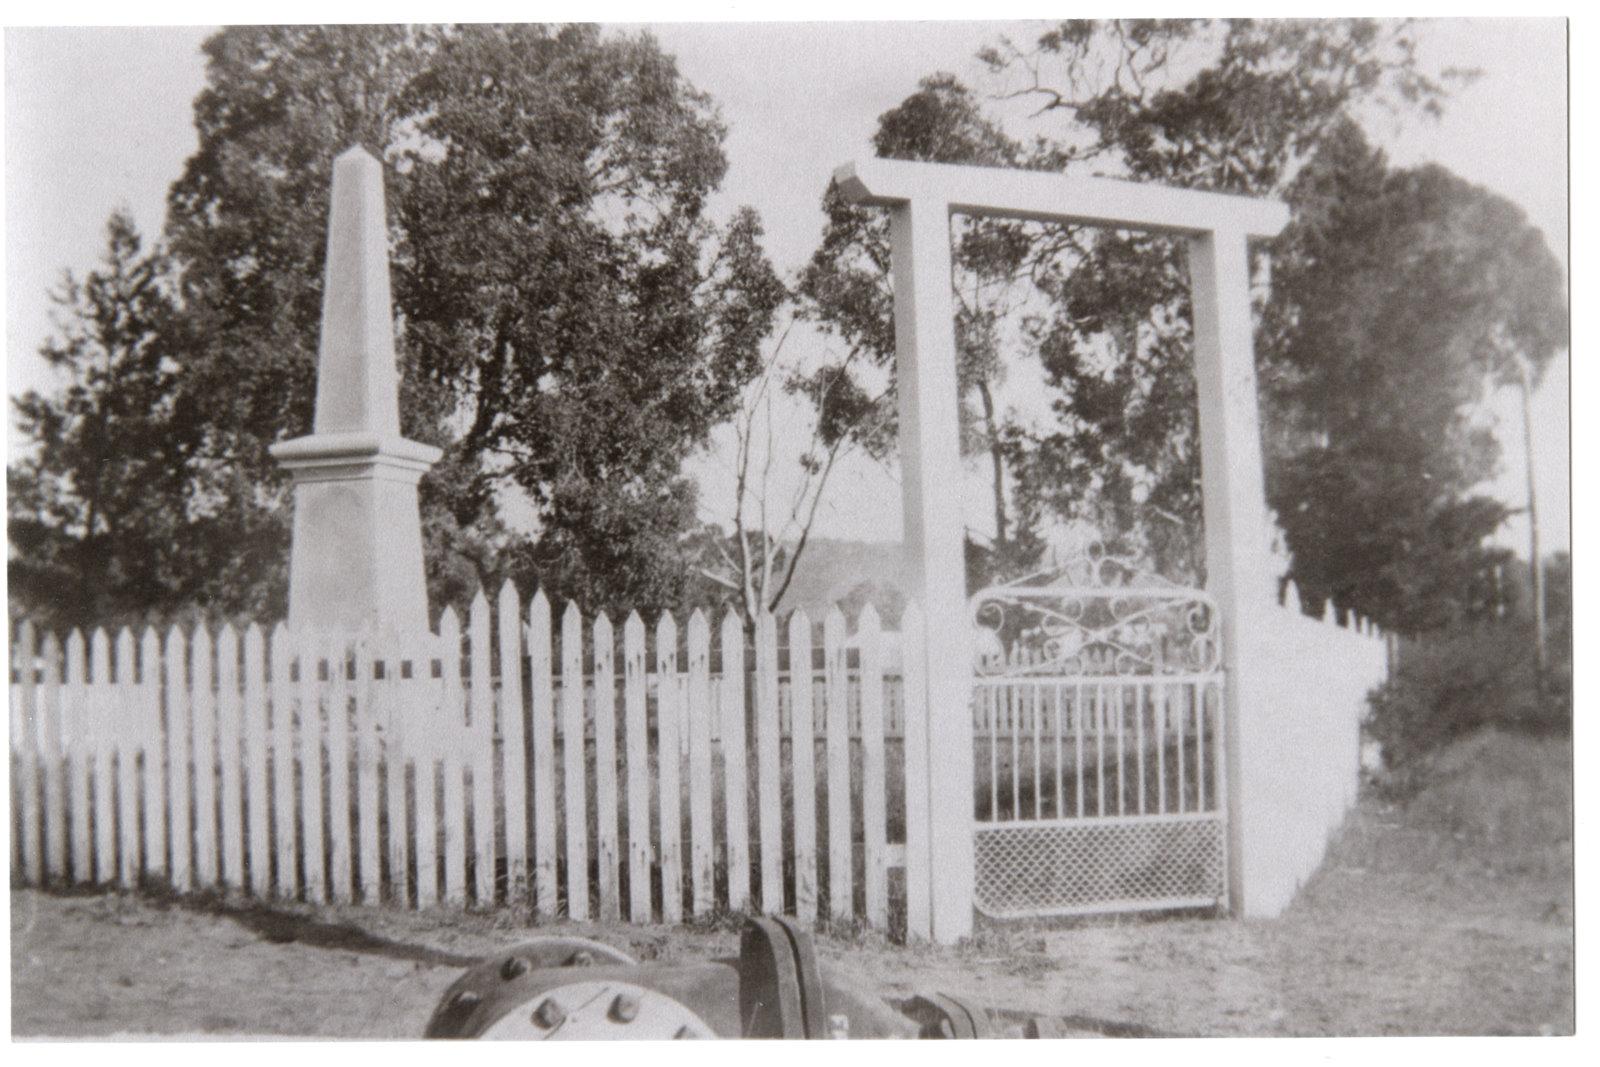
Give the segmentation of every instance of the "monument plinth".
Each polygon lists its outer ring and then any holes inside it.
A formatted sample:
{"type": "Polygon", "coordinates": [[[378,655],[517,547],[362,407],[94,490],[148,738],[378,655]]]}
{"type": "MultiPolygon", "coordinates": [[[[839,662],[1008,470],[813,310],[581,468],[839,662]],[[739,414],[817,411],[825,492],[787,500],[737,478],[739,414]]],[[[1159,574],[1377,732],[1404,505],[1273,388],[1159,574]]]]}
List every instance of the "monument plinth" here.
{"type": "Polygon", "coordinates": [[[289,626],[335,632],[351,632],[366,625],[403,631],[426,631],[429,623],[416,484],[441,454],[439,449],[400,436],[382,167],[369,153],[356,146],[341,154],[334,163],[313,434],[273,445],[270,454],[294,476],[294,518],[290,569],[289,626]]]}

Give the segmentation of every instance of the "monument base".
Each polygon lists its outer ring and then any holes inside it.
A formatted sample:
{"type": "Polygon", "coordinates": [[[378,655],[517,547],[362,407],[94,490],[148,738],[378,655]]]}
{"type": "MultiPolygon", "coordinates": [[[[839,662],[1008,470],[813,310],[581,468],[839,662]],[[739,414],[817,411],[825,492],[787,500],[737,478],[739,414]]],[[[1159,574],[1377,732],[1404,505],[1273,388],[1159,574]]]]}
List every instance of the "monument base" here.
{"type": "Polygon", "coordinates": [[[294,629],[313,622],[317,629],[351,633],[364,627],[413,633],[428,632],[429,624],[417,491],[418,480],[442,454],[440,449],[396,436],[359,432],[305,436],[275,445],[269,451],[294,477],[294,519],[289,598],[289,626],[294,629]]]}

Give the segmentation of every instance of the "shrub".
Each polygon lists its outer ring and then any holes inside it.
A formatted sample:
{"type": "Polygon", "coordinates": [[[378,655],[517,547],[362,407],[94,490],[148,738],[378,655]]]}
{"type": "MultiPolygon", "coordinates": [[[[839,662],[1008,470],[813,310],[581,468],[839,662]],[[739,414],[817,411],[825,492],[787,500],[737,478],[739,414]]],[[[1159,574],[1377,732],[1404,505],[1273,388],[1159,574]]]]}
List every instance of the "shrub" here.
{"type": "Polygon", "coordinates": [[[1568,723],[1568,688],[1562,679],[1570,676],[1570,658],[1565,649],[1552,649],[1554,662],[1545,677],[1545,699],[1540,696],[1529,629],[1526,625],[1501,623],[1459,629],[1404,643],[1389,680],[1372,693],[1368,732],[1381,746],[1391,785],[1403,788],[1413,777],[1419,761],[1458,738],[1487,726],[1516,731],[1546,730],[1568,723]]]}

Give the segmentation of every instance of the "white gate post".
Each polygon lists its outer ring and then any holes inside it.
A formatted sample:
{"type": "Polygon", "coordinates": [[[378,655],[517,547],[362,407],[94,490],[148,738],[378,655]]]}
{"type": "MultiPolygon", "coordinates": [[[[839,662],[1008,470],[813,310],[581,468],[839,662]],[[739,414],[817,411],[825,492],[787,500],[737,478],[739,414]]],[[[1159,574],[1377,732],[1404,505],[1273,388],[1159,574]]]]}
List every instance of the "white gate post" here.
{"type": "Polygon", "coordinates": [[[924,667],[926,706],[905,711],[926,721],[931,920],[934,941],[950,944],[971,933],[973,918],[973,761],[970,630],[966,592],[959,427],[948,204],[941,200],[917,197],[891,206],[891,231],[904,535],[908,590],[923,606],[926,621],[922,648],[904,648],[904,656],[918,656],[924,667]]]}
{"type": "Polygon", "coordinates": [[[1223,628],[1223,656],[1226,673],[1225,702],[1230,904],[1240,917],[1271,916],[1282,908],[1278,890],[1283,878],[1273,872],[1285,850],[1272,772],[1281,762],[1272,751],[1270,675],[1264,640],[1276,600],[1272,585],[1253,344],[1246,234],[1240,229],[1220,229],[1190,238],[1189,257],[1200,434],[1207,587],[1220,606],[1223,628]]]}

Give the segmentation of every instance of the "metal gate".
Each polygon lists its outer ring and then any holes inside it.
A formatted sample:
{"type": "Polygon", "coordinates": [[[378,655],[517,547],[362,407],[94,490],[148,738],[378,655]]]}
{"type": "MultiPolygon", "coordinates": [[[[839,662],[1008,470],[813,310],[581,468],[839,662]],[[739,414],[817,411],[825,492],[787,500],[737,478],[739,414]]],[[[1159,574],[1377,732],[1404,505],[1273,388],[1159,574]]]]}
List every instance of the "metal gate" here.
{"type": "Polygon", "coordinates": [[[1209,595],[1138,571],[1131,562],[1096,549],[1051,571],[980,591],[971,601],[977,640],[974,696],[976,768],[975,904],[982,913],[999,918],[1206,907],[1226,902],[1226,794],[1219,612],[1209,595]]]}

